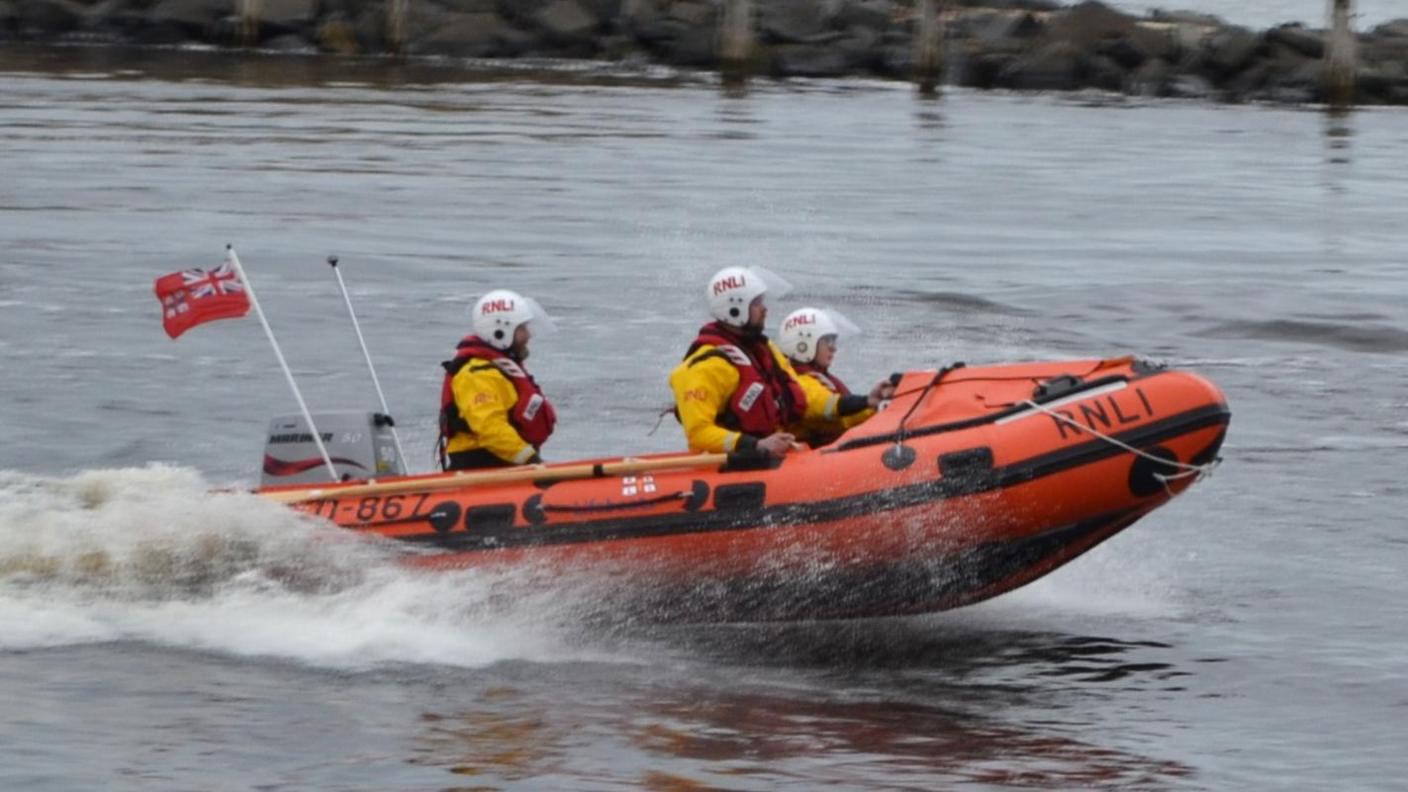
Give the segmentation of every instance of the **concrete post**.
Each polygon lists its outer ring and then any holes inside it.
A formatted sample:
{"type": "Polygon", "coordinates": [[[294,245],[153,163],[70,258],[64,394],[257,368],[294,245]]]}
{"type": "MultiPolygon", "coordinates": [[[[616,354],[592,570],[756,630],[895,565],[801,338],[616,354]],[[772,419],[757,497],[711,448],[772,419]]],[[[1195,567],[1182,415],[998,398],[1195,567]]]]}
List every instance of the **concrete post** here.
{"type": "Polygon", "coordinates": [[[253,46],[258,40],[259,12],[260,0],[239,0],[238,7],[240,24],[239,25],[239,38],[241,46],[253,46]]]}
{"type": "Polygon", "coordinates": [[[1346,106],[1353,103],[1357,58],[1355,37],[1351,28],[1352,0],[1330,0],[1330,28],[1325,52],[1323,77],[1326,101],[1333,106],[1346,106]]]}
{"type": "Polygon", "coordinates": [[[939,22],[940,0],[918,0],[914,47],[914,78],[921,93],[928,95],[934,94],[942,74],[940,23],[939,22]]]}
{"type": "Polygon", "coordinates": [[[393,54],[400,54],[404,52],[407,36],[407,20],[409,9],[409,0],[386,0],[386,50],[393,54]]]}
{"type": "Polygon", "coordinates": [[[726,85],[741,85],[746,81],[754,46],[753,13],[753,0],[724,0],[723,11],[721,16],[719,45],[721,78],[726,85]]]}

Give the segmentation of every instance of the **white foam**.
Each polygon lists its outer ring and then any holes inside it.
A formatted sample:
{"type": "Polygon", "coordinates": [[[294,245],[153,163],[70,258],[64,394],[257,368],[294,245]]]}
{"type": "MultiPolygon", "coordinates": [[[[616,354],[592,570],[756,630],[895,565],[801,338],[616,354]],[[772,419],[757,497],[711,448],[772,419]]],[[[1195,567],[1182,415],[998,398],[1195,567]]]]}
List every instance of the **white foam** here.
{"type": "Polygon", "coordinates": [[[364,538],[313,520],[251,494],[236,491],[212,492],[198,474],[186,469],[154,466],[137,469],[92,471],[61,479],[0,471],[0,652],[129,639],[244,656],[274,656],[319,666],[361,668],[388,663],[429,663],[477,667],[505,659],[557,660],[606,659],[570,646],[551,592],[525,597],[507,574],[421,572],[399,564],[400,552],[388,542],[364,538]]]}
{"type": "Polygon", "coordinates": [[[1054,572],[1014,591],[973,607],[973,616],[984,619],[997,618],[1004,622],[1031,623],[1049,629],[1054,622],[1116,620],[1143,621],[1174,619],[1187,615],[1182,590],[1170,576],[1178,561],[1169,558],[1149,541],[1142,541],[1132,534],[1142,527],[1137,523],[1129,529],[1054,572]]]}

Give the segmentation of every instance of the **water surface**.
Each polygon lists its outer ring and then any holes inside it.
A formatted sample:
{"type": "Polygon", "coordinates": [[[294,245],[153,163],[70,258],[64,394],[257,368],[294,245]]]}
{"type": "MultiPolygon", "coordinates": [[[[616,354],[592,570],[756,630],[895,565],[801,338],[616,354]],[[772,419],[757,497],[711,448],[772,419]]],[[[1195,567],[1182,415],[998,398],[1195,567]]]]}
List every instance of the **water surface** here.
{"type": "Polygon", "coordinates": [[[955,92],[928,103],[900,84],[864,81],[765,83],[743,96],[722,96],[707,79],[660,72],[474,76],[450,69],[292,59],[241,62],[206,54],[22,57],[4,50],[0,68],[0,692],[10,704],[0,722],[0,786],[17,788],[616,789],[924,788],[1394,789],[1400,786],[1408,709],[1403,461],[1408,435],[1405,227],[1407,116],[1386,108],[1331,119],[1312,110],[955,92]],[[532,367],[562,409],[549,458],[680,448],[673,424],[649,433],[667,396],[664,378],[702,320],[702,283],[722,264],[766,264],[801,286],[773,315],[807,301],[838,306],[865,330],[844,345],[837,366],[859,383],[911,366],[1137,353],[1202,372],[1227,390],[1235,417],[1214,478],[1055,575],[982,606],[924,618],[860,623],[643,629],[621,624],[579,626],[564,591],[527,592],[487,574],[415,575],[394,564],[391,549],[356,541],[223,486],[254,482],[265,421],[295,407],[255,320],[201,326],[173,344],[162,333],[150,281],[164,271],[217,264],[226,242],[237,246],[309,402],[322,409],[376,404],[325,256],[337,253],[414,465],[429,466],[441,361],[464,332],[470,299],[494,286],[538,296],[566,330],[535,342],[532,367]]]}

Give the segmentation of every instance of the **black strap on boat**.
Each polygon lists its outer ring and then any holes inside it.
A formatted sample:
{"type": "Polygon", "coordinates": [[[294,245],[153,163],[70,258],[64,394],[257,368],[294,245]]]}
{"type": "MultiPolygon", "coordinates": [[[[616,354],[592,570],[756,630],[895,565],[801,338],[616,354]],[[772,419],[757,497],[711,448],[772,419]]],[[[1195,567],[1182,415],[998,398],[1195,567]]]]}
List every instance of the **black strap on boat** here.
{"type": "Polygon", "coordinates": [[[937,386],[946,375],[952,372],[965,367],[965,362],[956,362],[937,371],[933,378],[921,391],[918,397],[900,421],[896,431],[896,444],[902,444],[907,437],[905,424],[933,388],[937,386]]]}
{"type": "Polygon", "coordinates": [[[916,451],[903,443],[908,436],[906,424],[919,405],[947,374],[964,366],[964,362],[957,362],[938,371],[927,385],[922,389],[912,405],[899,422],[894,437],[894,444],[884,451],[881,456],[881,462],[888,469],[896,472],[906,469],[914,463],[918,456],[916,451]]]}

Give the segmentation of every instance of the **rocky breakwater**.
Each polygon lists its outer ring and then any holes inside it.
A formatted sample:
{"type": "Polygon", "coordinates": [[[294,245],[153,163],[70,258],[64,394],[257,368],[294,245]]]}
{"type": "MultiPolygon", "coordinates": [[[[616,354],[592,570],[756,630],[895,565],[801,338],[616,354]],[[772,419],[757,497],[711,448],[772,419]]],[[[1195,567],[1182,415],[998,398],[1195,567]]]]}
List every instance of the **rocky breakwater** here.
{"type": "MultiPolygon", "coordinates": [[[[312,50],[341,55],[384,53],[461,58],[573,58],[651,62],[706,69],[719,66],[719,28],[723,0],[0,0],[0,41],[169,45],[189,42],[270,50],[312,50]]],[[[1321,99],[1326,31],[1294,24],[1258,31],[1227,24],[1216,17],[1186,12],[1157,12],[1138,18],[1093,1],[1067,7],[1043,0],[950,0],[942,14],[942,57],[947,82],[966,86],[1039,91],[1097,89],[1138,95],[1312,103],[1321,99]]],[[[912,73],[917,7],[915,0],[754,0],[754,73],[776,77],[868,75],[904,79],[912,73]]],[[[1357,101],[1408,105],[1408,19],[1399,19],[1358,34],[1357,101]]]]}

